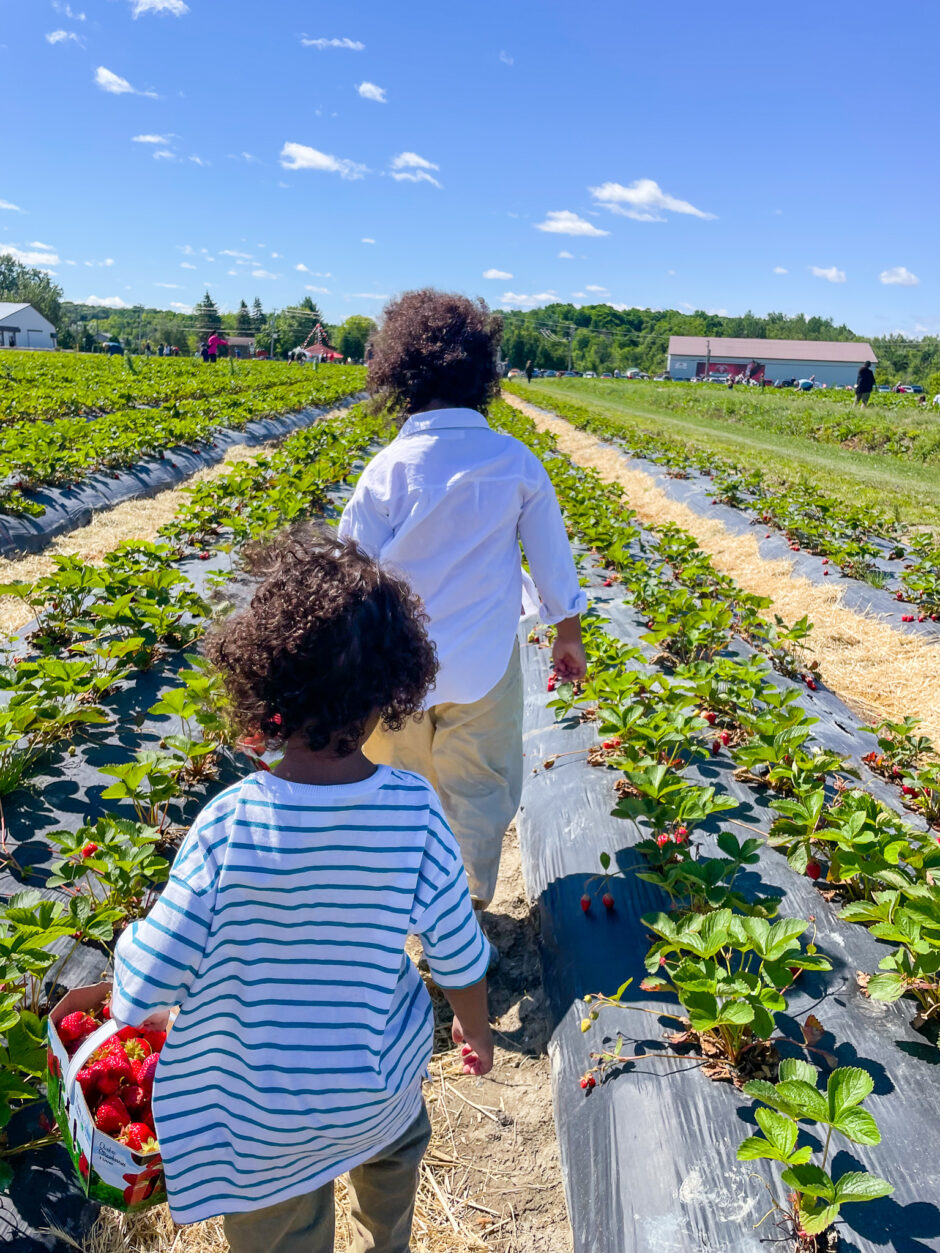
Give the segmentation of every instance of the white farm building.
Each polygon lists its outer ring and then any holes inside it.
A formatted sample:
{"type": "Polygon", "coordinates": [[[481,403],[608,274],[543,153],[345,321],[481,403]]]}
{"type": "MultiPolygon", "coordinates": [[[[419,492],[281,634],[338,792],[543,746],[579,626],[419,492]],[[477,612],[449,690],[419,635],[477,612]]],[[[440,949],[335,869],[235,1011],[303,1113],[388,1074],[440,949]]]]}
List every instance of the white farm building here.
{"type": "Polygon", "coordinates": [[[56,331],[54,325],[27,303],[0,302],[0,348],[10,348],[52,350],[56,348],[56,331]]]}
{"type": "Polygon", "coordinates": [[[874,365],[877,359],[870,345],[864,342],[839,342],[688,336],[670,336],[668,350],[668,372],[673,379],[688,380],[710,376],[741,376],[770,382],[788,379],[806,379],[814,376],[816,382],[830,387],[854,384],[858,371],[866,361],[874,365]]]}

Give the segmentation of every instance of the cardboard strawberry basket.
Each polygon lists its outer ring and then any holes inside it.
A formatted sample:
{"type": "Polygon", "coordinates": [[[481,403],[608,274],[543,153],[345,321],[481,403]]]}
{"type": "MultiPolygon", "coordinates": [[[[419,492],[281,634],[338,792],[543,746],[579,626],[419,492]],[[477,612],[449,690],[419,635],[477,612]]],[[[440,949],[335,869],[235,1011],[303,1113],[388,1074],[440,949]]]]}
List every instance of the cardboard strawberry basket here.
{"type": "MultiPolygon", "coordinates": [[[[149,1064],[143,1085],[135,1081],[131,1069],[135,1060],[142,1064],[147,1058],[129,1056],[126,1068],[113,1050],[110,1064],[99,1065],[95,1080],[89,1081],[92,1057],[119,1034],[118,1026],[108,1018],[93,1030],[87,1018],[78,1037],[62,1025],[67,1020],[71,1028],[79,1014],[100,1017],[111,990],[110,982],[71,990],[51,1011],[48,1021],[48,1097],[86,1196],[122,1212],[142,1211],[167,1199],[161,1152],[153,1136],[142,1137],[145,1126],[153,1127],[149,1107],[153,1064],[149,1064]],[[138,1121],[123,1128],[117,1125],[128,1111],[124,1098],[132,1100],[138,1121]],[[89,1100],[99,1107],[97,1121],[109,1127],[108,1132],[97,1125],[89,1100]],[[109,1091],[102,1092],[95,1083],[103,1082],[109,1091]],[[78,1078],[81,1071],[89,1096],[78,1078]],[[102,1101],[109,1102],[103,1112],[99,1109],[102,1101]],[[117,1138],[123,1134],[129,1144],[117,1138]]],[[[146,1054],[158,1033],[140,1032],[141,1039],[131,1039],[121,1045],[132,1054],[146,1054]]]]}

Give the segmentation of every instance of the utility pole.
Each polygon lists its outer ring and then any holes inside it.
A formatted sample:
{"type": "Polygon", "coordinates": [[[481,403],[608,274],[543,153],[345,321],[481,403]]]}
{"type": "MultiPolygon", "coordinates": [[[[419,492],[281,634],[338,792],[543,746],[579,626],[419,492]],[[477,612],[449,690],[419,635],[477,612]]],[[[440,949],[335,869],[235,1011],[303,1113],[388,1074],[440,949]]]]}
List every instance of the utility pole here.
{"type": "Polygon", "coordinates": [[[275,356],[276,326],[277,311],[276,309],[272,312],[271,319],[271,359],[273,360],[275,356]]]}
{"type": "Polygon", "coordinates": [[[573,341],[574,327],[569,325],[568,332],[568,341],[567,370],[570,372],[573,368],[573,341]]]}
{"type": "Polygon", "coordinates": [[[706,339],[706,353],[705,376],[705,380],[708,381],[710,374],[710,359],[711,355],[710,344],[710,339],[706,339]]]}

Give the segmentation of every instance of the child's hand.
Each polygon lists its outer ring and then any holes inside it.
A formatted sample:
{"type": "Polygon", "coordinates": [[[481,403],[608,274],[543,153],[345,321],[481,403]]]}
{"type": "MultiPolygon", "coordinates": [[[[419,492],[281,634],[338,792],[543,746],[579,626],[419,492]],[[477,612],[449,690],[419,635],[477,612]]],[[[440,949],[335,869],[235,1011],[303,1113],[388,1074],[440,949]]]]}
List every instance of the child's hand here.
{"type": "Polygon", "coordinates": [[[452,1038],[455,1043],[462,1045],[463,1074],[481,1076],[488,1074],[492,1070],[494,1046],[492,1034],[488,1024],[480,1032],[470,1036],[465,1034],[459,1019],[455,1016],[452,1029],[452,1038]]]}

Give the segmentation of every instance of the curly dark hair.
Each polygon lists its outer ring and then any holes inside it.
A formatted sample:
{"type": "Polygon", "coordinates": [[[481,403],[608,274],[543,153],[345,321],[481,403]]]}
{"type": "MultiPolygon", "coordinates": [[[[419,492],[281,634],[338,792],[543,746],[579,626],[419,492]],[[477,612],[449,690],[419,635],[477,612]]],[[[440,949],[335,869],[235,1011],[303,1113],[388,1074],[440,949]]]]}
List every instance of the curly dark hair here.
{"type": "Polygon", "coordinates": [[[443,402],[448,407],[463,407],[484,411],[498,391],[497,353],[502,337],[502,318],[491,314],[483,300],[475,301],[459,294],[423,289],[404,293],[386,307],[381,324],[370,339],[368,388],[379,404],[403,414],[421,413],[431,401],[443,402]]]}
{"type": "Polygon", "coordinates": [[[383,570],[352,541],[344,541],[328,528],[302,524],[246,554],[249,572],[262,580],[247,607],[229,617],[207,635],[205,653],[222,674],[230,703],[230,716],[240,733],[261,733],[270,747],[278,747],[300,730],[314,752],[332,745],[340,757],[354,752],[363,739],[370,716],[378,712],[386,730],[399,730],[408,718],[418,712],[437,672],[436,652],[426,633],[427,618],[420,602],[405,582],[383,570]]]}

